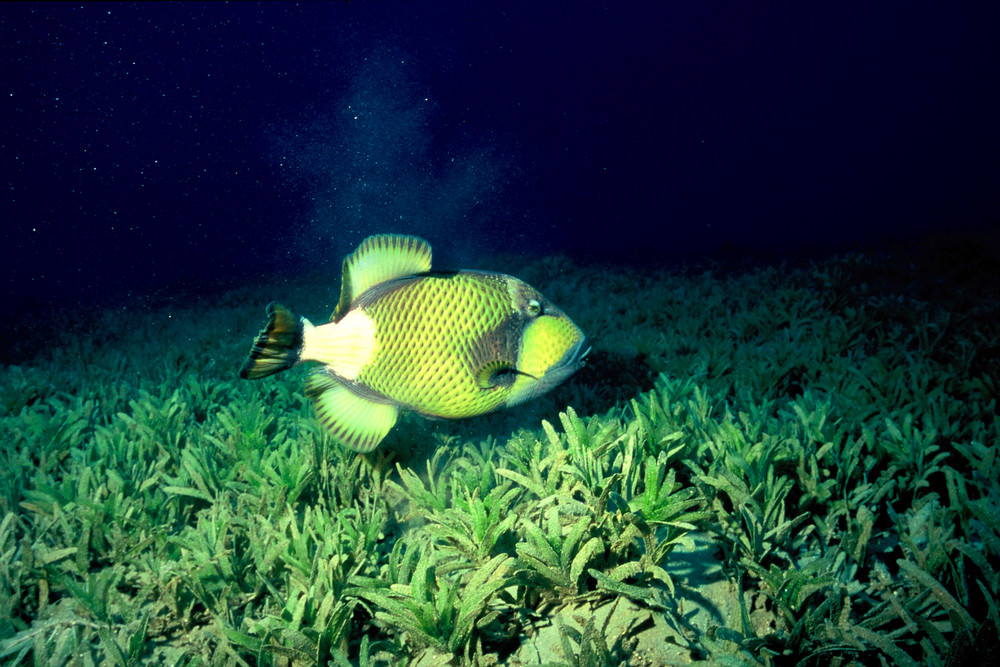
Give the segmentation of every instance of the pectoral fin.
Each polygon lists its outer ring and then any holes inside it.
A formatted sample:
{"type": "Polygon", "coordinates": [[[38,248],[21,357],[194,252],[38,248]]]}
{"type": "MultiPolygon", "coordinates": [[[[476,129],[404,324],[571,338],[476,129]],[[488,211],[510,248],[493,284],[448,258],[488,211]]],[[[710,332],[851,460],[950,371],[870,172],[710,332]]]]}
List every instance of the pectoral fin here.
{"type": "Polygon", "coordinates": [[[506,387],[512,385],[518,375],[525,375],[529,377],[534,377],[518,370],[513,362],[502,360],[496,360],[484,365],[476,375],[476,381],[478,386],[485,389],[500,387],[506,387]]]}

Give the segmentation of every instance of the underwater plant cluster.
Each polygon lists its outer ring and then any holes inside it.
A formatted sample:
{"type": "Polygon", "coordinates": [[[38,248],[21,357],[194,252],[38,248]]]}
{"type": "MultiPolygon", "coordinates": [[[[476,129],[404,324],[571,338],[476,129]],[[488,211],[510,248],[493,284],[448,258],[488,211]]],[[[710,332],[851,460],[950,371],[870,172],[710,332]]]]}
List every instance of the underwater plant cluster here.
{"type": "MultiPolygon", "coordinates": [[[[435,422],[407,415],[378,451],[360,456],[333,443],[316,420],[300,381],[242,383],[235,374],[273,287],[242,287],[212,298],[101,313],[89,328],[101,335],[72,335],[0,372],[0,661],[13,665],[666,665],[705,660],[728,665],[940,665],[997,658],[1000,621],[1000,415],[996,406],[1000,373],[1000,271],[989,255],[966,249],[911,258],[856,253],[801,265],[695,265],[669,270],[577,265],[563,257],[523,263],[513,272],[537,286],[579,323],[594,345],[587,367],[565,385],[532,404],[465,422],[435,422]]],[[[281,297],[317,314],[331,311],[333,295],[324,277],[283,285],[281,297]]]]}

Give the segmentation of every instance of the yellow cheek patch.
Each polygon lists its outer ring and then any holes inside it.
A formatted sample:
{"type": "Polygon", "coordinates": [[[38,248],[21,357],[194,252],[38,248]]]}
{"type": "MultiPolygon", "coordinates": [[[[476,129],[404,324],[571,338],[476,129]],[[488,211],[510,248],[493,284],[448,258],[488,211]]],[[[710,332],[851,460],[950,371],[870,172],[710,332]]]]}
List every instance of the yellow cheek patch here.
{"type": "Polygon", "coordinates": [[[360,309],[350,312],[338,322],[323,325],[304,331],[303,358],[320,362],[330,367],[337,375],[348,380],[356,379],[361,369],[373,359],[377,348],[376,330],[374,321],[360,309]]]}
{"type": "Polygon", "coordinates": [[[560,361],[569,350],[581,340],[582,334],[576,325],[566,317],[549,317],[536,318],[526,329],[523,334],[517,365],[518,370],[538,378],[542,377],[552,366],[560,361]]]}

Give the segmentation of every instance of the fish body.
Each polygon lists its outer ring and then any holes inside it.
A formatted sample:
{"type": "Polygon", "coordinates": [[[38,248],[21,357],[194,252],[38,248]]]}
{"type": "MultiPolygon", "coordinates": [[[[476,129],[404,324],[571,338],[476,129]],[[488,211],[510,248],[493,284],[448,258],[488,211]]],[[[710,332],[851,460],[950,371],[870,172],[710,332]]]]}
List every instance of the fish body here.
{"type": "Polygon", "coordinates": [[[335,439],[360,452],[373,450],[396,422],[400,407],[431,417],[454,419],[479,415],[518,404],[547,392],[582,367],[589,348],[583,332],[560,310],[531,286],[510,275],[477,271],[431,272],[431,246],[415,236],[380,235],[367,238],[344,261],[340,301],[329,323],[316,326],[277,303],[268,305],[268,325],[260,332],[239,374],[248,380],[268,376],[307,361],[322,364],[306,380],[306,394],[313,399],[319,419],[335,439]]]}

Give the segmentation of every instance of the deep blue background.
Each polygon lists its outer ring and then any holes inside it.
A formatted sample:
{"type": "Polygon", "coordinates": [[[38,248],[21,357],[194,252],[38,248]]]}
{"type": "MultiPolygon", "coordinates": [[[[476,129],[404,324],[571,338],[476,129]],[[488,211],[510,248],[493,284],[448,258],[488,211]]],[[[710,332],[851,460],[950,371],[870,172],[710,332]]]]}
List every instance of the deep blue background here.
{"type": "Polygon", "coordinates": [[[342,254],[372,231],[421,233],[433,243],[441,265],[455,267],[479,253],[496,250],[671,261],[708,253],[831,251],[904,242],[936,230],[994,227],[1000,206],[997,16],[996,3],[896,3],[546,2],[410,2],[112,4],[108,3],[0,4],[2,199],[2,289],[9,294],[4,307],[22,311],[69,303],[104,303],[123,297],[329,265],[335,282],[342,254]]]}

